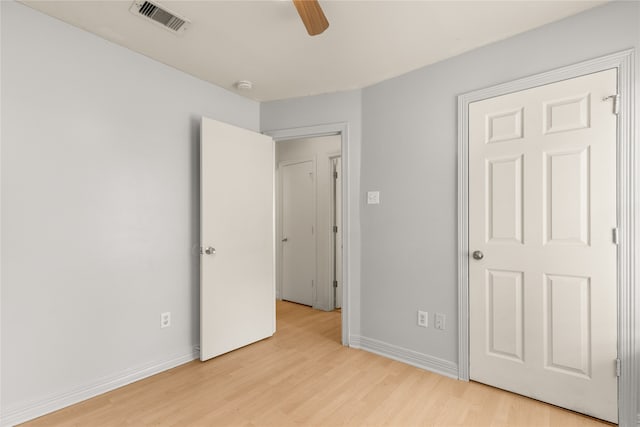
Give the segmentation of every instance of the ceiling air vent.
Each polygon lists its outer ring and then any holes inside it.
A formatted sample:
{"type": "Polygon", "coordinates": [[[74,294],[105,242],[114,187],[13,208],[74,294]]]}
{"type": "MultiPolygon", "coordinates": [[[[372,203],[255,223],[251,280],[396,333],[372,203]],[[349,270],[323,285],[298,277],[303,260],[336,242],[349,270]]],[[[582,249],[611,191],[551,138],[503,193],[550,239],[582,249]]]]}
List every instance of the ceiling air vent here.
{"type": "Polygon", "coordinates": [[[165,7],[153,2],[142,0],[135,0],[131,7],[130,11],[134,14],[148,19],[168,30],[176,34],[182,34],[188,27],[191,22],[187,19],[176,14],[165,7]]]}

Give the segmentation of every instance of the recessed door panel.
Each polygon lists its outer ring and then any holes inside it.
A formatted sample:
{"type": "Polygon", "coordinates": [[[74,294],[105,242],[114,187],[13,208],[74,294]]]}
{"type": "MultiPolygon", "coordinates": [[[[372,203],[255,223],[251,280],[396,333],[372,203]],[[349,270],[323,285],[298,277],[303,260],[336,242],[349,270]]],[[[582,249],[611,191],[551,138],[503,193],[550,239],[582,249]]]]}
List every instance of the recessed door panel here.
{"type": "Polygon", "coordinates": [[[544,129],[547,134],[559,132],[565,132],[589,127],[590,119],[590,95],[586,94],[567,98],[544,103],[544,129]]]}
{"type": "Polygon", "coordinates": [[[546,367],[568,374],[590,377],[591,369],[591,315],[590,310],[591,304],[590,279],[586,277],[580,277],[556,275],[545,275],[544,324],[545,322],[544,335],[546,367]]]}
{"type": "Polygon", "coordinates": [[[487,240],[492,243],[508,243],[515,244],[522,243],[523,212],[522,207],[523,199],[522,162],[522,156],[492,159],[487,161],[486,176],[487,187],[486,191],[487,199],[487,240]]]}
{"type": "Polygon", "coordinates": [[[523,307],[523,276],[522,272],[490,270],[487,272],[486,293],[486,301],[488,320],[487,350],[490,355],[521,361],[523,356],[523,318],[524,314],[523,307]]]}
{"type": "Polygon", "coordinates": [[[588,245],[590,230],[590,165],[590,147],[584,147],[577,150],[545,153],[544,196],[545,212],[544,225],[546,242],[554,244],[588,245]]]}
{"type": "Polygon", "coordinates": [[[505,111],[493,113],[486,116],[486,143],[493,143],[521,139],[523,136],[523,108],[519,108],[509,111],[505,111]]]}

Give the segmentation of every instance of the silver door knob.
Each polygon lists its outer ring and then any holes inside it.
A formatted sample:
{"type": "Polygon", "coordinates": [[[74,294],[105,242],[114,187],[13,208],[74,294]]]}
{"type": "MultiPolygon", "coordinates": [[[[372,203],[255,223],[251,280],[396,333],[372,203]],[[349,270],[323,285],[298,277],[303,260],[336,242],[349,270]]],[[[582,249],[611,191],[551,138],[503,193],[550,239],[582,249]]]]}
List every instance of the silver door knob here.
{"type": "Polygon", "coordinates": [[[211,247],[206,247],[205,249],[205,253],[208,255],[212,255],[216,253],[216,252],[215,248],[211,247]]]}
{"type": "Polygon", "coordinates": [[[287,239],[286,237],[281,240],[283,242],[287,242],[288,241],[288,237],[287,239]]]}
{"type": "Polygon", "coordinates": [[[472,253],[472,257],[476,260],[480,260],[484,258],[484,254],[480,251],[477,250],[472,253]]]}

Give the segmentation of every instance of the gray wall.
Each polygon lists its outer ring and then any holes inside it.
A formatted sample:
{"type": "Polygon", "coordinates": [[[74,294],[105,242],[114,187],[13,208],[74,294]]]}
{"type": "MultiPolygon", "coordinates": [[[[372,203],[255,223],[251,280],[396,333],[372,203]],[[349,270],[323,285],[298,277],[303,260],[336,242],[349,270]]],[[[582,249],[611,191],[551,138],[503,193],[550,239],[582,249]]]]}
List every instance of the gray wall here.
{"type": "Polygon", "coordinates": [[[615,2],[572,17],[364,89],[362,97],[362,190],[381,190],[381,205],[363,206],[361,218],[362,238],[361,331],[364,336],[429,355],[455,362],[457,358],[456,181],[456,96],[462,93],[505,82],[640,45],[640,2],[615,2]],[[438,311],[447,314],[446,332],[416,327],[416,310],[420,308],[432,313],[438,311]]]}
{"type": "Polygon", "coordinates": [[[2,252],[2,332],[2,408],[5,413],[30,401],[73,391],[112,376],[190,354],[199,341],[198,256],[191,250],[199,242],[198,131],[201,114],[253,130],[259,130],[259,105],[13,2],[1,4],[2,94],[2,143],[1,152],[2,252]],[[172,327],[160,330],[160,312],[172,311],[172,327]]]}
{"type": "Polygon", "coordinates": [[[360,201],[361,197],[360,186],[361,117],[361,90],[356,90],[331,94],[262,103],[260,107],[260,126],[262,131],[268,131],[299,128],[334,123],[346,123],[348,127],[348,145],[346,154],[343,147],[343,161],[347,159],[347,172],[346,177],[350,191],[347,196],[349,204],[347,217],[349,246],[346,251],[349,261],[348,271],[349,301],[349,319],[350,335],[360,336],[360,201]]]}

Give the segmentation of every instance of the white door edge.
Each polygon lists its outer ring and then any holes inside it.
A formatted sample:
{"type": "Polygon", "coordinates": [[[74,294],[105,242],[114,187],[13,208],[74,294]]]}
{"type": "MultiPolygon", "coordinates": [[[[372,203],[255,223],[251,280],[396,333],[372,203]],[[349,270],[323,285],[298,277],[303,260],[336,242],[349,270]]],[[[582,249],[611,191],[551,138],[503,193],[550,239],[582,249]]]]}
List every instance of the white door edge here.
{"type": "Polygon", "coordinates": [[[350,297],[350,287],[351,267],[349,263],[349,256],[350,242],[349,227],[351,207],[350,204],[350,187],[348,170],[349,142],[348,123],[342,122],[303,127],[273,130],[263,131],[263,133],[272,137],[276,143],[280,141],[305,138],[335,135],[341,135],[341,146],[343,183],[342,188],[343,214],[343,299],[342,297],[343,306],[341,310],[342,339],[342,345],[346,346],[350,346],[350,321],[349,316],[352,303],[350,297]]]}
{"type": "Polygon", "coordinates": [[[634,289],[636,278],[636,262],[639,252],[636,226],[640,224],[640,209],[635,209],[637,193],[640,189],[637,182],[640,156],[635,147],[637,143],[635,85],[635,51],[630,49],[525,78],[463,94],[458,97],[458,309],[459,340],[458,347],[458,379],[469,381],[469,278],[468,263],[469,259],[468,230],[468,113],[469,103],[614,68],[618,70],[618,90],[620,97],[617,137],[617,211],[620,240],[617,263],[618,279],[618,357],[622,362],[621,374],[618,383],[618,409],[620,426],[638,426],[638,391],[636,381],[640,368],[640,350],[637,335],[640,331],[640,314],[636,309],[640,304],[640,292],[634,289]]]}

